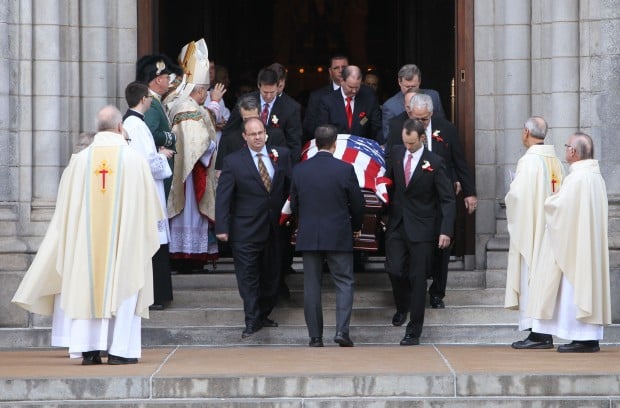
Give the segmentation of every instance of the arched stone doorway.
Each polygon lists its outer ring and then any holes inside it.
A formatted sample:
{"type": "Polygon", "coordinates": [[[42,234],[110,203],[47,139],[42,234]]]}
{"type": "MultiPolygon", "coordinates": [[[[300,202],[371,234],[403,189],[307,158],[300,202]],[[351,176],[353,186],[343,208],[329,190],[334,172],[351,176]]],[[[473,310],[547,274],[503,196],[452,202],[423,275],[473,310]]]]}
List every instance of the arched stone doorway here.
{"type": "MultiPolygon", "coordinates": [[[[474,136],[474,93],[473,0],[396,0],[388,3],[380,0],[310,0],[291,2],[286,0],[266,1],[241,0],[198,2],[183,0],[168,2],[156,0],[138,0],[138,56],[155,52],[163,52],[174,58],[184,44],[193,39],[204,37],[209,47],[210,56],[229,70],[233,84],[242,77],[255,78],[255,72],[261,67],[276,61],[288,66],[287,92],[303,104],[308,92],[325,84],[327,76],[325,69],[331,55],[341,52],[349,56],[350,62],[380,74],[383,96],[387,98],[398,91],[396,78],[399,67],[407,63],[416,63],[423,71],[423,86],[440,91],[445,111],[457,126],[468,162],[473,172],[475,161],[474,136]]],[[[474,218],[466,216],[460,207],[455,254],[465,257],[465,267],[470,268],[474,266],[475,232],[474,218]]]]}

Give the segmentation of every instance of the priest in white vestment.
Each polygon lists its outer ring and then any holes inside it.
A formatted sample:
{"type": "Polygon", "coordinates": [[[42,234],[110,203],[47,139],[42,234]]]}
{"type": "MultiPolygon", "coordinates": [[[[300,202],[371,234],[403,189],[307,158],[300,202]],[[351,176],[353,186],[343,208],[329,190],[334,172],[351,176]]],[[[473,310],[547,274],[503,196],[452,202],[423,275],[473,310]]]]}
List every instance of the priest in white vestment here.
{"type": "Polygon", "coordinates": [[[115,106],[106,106],[97,113],[97,133],[92,144],[72,157],[61,178],[55,211],[45,236],[12,301],[19,306],[33,313],[53,316],[52,329],[52,346],[68,347],[71,358],[82,357],[83,365],[102,364],[100,351],[108,351],[108,364],[135,364],[141,356],[141,318],[149,317],[149,305],[153,303],[153,290],[151,256],[159,249],[158,221],[164,218],[149,166],[141,155],[130,148],[122,133],[122,114],[115,106]]]}
{"type": "Polygon", "coordinates": [[[608,201],[605,183],[601,175],[598,161],[593,159],[593,143],[591,137],[579,132],[572,135],[566,145],[566,160],[570,164],[569,173],[564,180],[561,190],[547,199],[545,203],[545,217],[547,225],[531,287],[528,313],[533,319],[532,331],[549,334],[573,341],[558,347],[557,352],[596,352],[600,350],[599,342],[603,337],[603,326],[611,324],[608,230],[608,201]]]}
{"type": "MultiPolygon", "coordinates": [[[[214,223],[216,176],[214,167],[217,145],[215,122],[209,111],[203,108],[209,90],[209,66],[206,43],[202,40],[190,43],[183,47],[179,60],[186,74],[186,83],[176,99],[169,106],[173,132],[177,135],[177,155],[175,159],[171,191],[167,202],[171,229],[170,252],[172,260],[190,260],[181,271],[188,272],[194,269],[202,269],[205,262],[217,259],[218,253],[218,245],[213,231],[214,223]]],[[[221,99],[221,86],[213,90],[211,94],[212,100],[211,105],[214,110],[218,109],[217,100],[221,99]],[[214,96],[219,88],[220,93],[214,96]]]]}
{"type": "Polygon", "coordinates": [[[154,304],[150,306],[150,310],[164,310],[173,299],[169,249],[170,232],[167,214],[164,181],[173,175],[168,160],[174,156],[174,151],[163,146],[156,148],[154,139],[149,128],[144,121],[144,113],[150,108],[153,97],[150,93],[147,85],[140,82],[132,82],[125,88],[125,97],[129,108],[123,118],[123,126],[128,135],[130,147],[140,153],[147,161],[155,182],[155,187],[159,196],[159,202],[165,215],[165,219],[159,221],[158,225],[160,248],[152,258],[153,270],[154,304]]]}
{"type": "MultiPolygon", "coordinates": [[[[532,330],[532,319],[526,316],[529,290],[534,265],[540,255],[539,250],[545,228],[544,211],[544,203],[546,198],[559,190],[564,174],[564,168],[556,153],[553,145],[545,145],[544,141],[548,128],[546,121],[541,117],[535,116],[527,120],[521,133],[522,141],[527,150],[517,163],[516,173],[505,199],[508,230],[510,236],[505,301],[506,308],[519,310],[519,330],[532,330]]],[[[553,348],[553,339],[551,335],[531,332],[526,339],[511,343],[514,349],[544,349],[553,348]]]]}

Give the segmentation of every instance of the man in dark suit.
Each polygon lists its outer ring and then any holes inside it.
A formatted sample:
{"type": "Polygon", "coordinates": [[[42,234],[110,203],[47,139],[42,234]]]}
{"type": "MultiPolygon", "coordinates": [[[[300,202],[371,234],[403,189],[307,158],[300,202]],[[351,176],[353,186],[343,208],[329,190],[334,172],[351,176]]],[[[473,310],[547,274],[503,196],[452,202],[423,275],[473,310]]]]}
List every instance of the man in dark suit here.
{"type": "Polygon", "coordinates": [[[387,139],[389,132],[389,121],[394,117],[404,112],[403,98],[407,90],[411,89],[417,92],[424,93],[430,95],[433,101],[435,108],[433,115],[433,119],[446,117],[441,103],[439,94],[436,90],[430,89],[420,89],[421,81],[421,71],[415,64],[406,64],[398,71],[398,84],[401,90],[385,101],[382,107],[382,134],[383,140],[387,139]]]}
{"type": "Polygon", "coordinates": [[[404,124],[402,133],[403,145],[394,145],[387,166],[387,176],[394,181],[390,193],[389,218],[386,234],[386,261],[398,314],[406,311],[409,306],[410,319],[400,345],[418,345],[423,326],[425,307],[426,277],[431,267],[435,247],[444,248],[449,247],[455,219],[455,200],[452,187],[443,159],[439,156],[425,149],[423,143],[424,125],[420,122],[409,119],[404,124]]]}
{"type": "Polygon", "coordinates": [[[280,213],[289,191],[291,171],[291,160],[289,150],[281,147],[268,149],[265,145],[266,133],[263,122],[257,118],[250,118],[244,124],[243,136],[248,146],[228,155],[224,160],[216,191],[215,230],[218,239],[225,242],[230,242],[233,256],[239,292],[244,304],[245,320],[245,328],[241,334],[244,339],[264,327],[276,327],[277,323],[268,318],[275,304],[279,282],[282,258],[280,245],[282,232],[279,222],[280,213]]]}
{"type": "MultiPolygon", "coordinates": [[[[293,163],[297,163],[300,159],[302,134],[301,117],[299,105],[288,102],[285,98],[278,97],[278,76],[276,72],[269,68],[262,68],[258,75],[258,92],[253,92],[249,94],[257,99],[260,103],[260,118],[263,122],[268,133],[273,129],[281,129],[284,133],[293,163]]],[[[239,125],[242,121],[238,107],[235,107],[224,129],[224,131],[239,125]]]]}
{"type": "Polygon", "coordinates": [[[323,96],[320,101],[318,123],[334,125],[339,133],[350,134],[375,140],[383,141],[380,135],[381,125],[380,109],[377,98],[374,92],[366,86],[361,84],[362,78],[361,70],[357,66],[349,65],[343,69],[342,74],[343,78],[340,89],[323,96]]]}
{"type": "MultiPolygon", "coordinates": [[[[473,213],[477,206],[475,183],[466,161],[463,149],[458,138],[456,127],[445,119],[433,117],[433,105],[432,98],[428,95],[409,90],[405,93],[406,111],[397,116],[390,121],[390,131],[386,146],[386,158],[394,145],[402,144],[402,137],[397,136],[398,130],[408,118],[417,119],[425,125],[425,144],[427,149],[437,154],[443,158],[456,195],[463,192],[465,206],[469,214],[473,213]]],[[[436,250],[432,271],[433,282],[429,289],[431,308],[445,308],[444,301],[451,248],[436,250]]],[[[397,326],[403,323],[407,316],[399,314],[398,319],[396,315],[392,323],[397,326]]]]}
{"type": "Polygon", "coordinates": [[[304,314],[309,333],[311,347],[323,347],[323,318],[321,298],[321,283],[323,271],[323,265],[326,261],[336,287],[336,334],[333,340],[343,347],[352,347],[353,343],[349,335],[349,328],[353,299],[353,238],[360,234],[363,214],[364,200],[352,165],[332,157],[336,147],[337,130],[333,125],[321,125],[316,130],[315,135],[316,145],[319,150],[315,156],[297,165],[294,170],[291,188],[291,209],[298,219],[298,227],[296,249],[303,253],[304,276],[304,314]]]}
{"type": "Polygon", "coordinates": [[[348,64],[348,58],[343,55],[333,55],[330,60],[329,75],[330,79],[329,84],[314,91],[310,94],[305,112],[303,123],[303,142],[313,139],[316,127],[319,125],[318,118],[321,97],[339,89],[342,79],[342,71],[348,64]]]}
{"type": "MultiPolygon", "coordinates": [[[[237,107],[242,121],[233,127],[229,127],[223,132],[218,149],[215,167],[216,171],[221,171],[224,158],[229,154],[246,146],[245,140],[243,137],[243,122],[250,118],[260,118],[260,111],[258,99],[251,95],[242,95],[237,102],[237,107]]],[[[268,131],[267,144],[270,146],[278,146],[287,147],[286,139],[281,128],[270,128],[268,131]]]]}

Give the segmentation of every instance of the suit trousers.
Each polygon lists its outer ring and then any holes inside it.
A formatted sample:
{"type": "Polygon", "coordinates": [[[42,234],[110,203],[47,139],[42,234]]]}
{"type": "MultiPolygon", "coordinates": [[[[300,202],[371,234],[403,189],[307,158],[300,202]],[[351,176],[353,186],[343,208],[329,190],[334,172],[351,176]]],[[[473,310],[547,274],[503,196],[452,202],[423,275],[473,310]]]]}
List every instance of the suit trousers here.
{"type": "Polygon", "coordinates": [[[276,304],[281,268],[281,258],[278,248],[278,240],[272,236],[269,240],[262,242],[231,242],[231,245],[239,293],[243,301],[246,328],[256,328],[261,324],[261,320],[268,317],[276,304]]]}
{"type": "Polygon", "coordinates": [[[444,249],[435,248],[432,270],[432,274],[433,282],[429,288],[429,295],[432,297],[436,297],[443,299],[445,296],[447,282],[448,270],[452,246],[444,249]]]}
{"type": "Polygon", "coordinates": [[[170,267],[169,245],[168,244],[160,245],[159,250],[152,256],[153,280],[154,304],[166,305],[173,300],[173,294],[170,267]]]}
{"type": "Polygon", "coordinates": [[[409,308],[410,319],[405,332],[416,337],[420,336],[424,320],[427,282],[426,277],[431,270],[434,251],[436,242],[412,242],[407,239],[405,228],[401,222],[396,228],[388,230],[386,238],[386,260],[397,311],[404,312],[409,308]]]}
{"type": "Polygon", "coordinates": [[[353,261],[353,252],[320,251],[303,251],[304,280],[304,314],[310,337],[323,337],[323,316],[321,296],[321,287],[324,262],[327,262],[336,290],[336,332],[349,333],[349,327],[352,309],[354,292],[353,261]]]}

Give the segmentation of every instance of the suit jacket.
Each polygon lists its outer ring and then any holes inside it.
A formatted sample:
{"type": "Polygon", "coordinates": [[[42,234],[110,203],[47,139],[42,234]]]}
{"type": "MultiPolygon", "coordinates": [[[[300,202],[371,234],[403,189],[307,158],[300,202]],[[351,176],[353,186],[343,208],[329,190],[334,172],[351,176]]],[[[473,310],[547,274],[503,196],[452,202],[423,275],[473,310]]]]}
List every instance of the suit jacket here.
{"type": "Polygon", "coordinates": [[[303,138],[302,142],[304,143],[314,138],[314,132],[319,124],[318,122],[320,103],[320,99],[324,96],[334,91],[332,83],[329,84],[312,92],[309,97],[303,122],[303,138]]]}
{"type": "MultiPolygon", "coordinates": [[[[215,234],[228,233],[230,242],[265,242],[272,236],[271,231],[278,231],[281,210],[289,192],[291,172],[291,160],[289,150],[281,147],[277,147],[278,158],[271,158],[274,169],[274,173],[270,192],[266,189],[260,176],[249,148],[243,148],[230,154],[224,158],[223,166],[216,190],[215,223],[215,234]]],[[[270,156],[272,150],[268,149],[270,156]]]]}
{"type": "MultiPolygon", "coordinates": [[[[382,134],[385,141],[389,136],[389,124],[391,119],[403,112],[405,112],[404,101],[404,94],[399,91],[383,103],[382,110],[382,134]]],[[[432,100],[434,108],[432,118],[446,118],[446,116],[441,102],[439,94],[436,90],[430,89],[420,89],[420,92],[430,96],[432,100]]]]}
{"type": "MultiPolygon", "coordinates": [[[[445,119],[437,118],[432,117],[431,124],[432,134],[438,132],[436,137],[431,138],[432,152],[439,155],[444,159],[448,174],[453,183],[459,180],[465,197],[476,195],[475,182],[473,177],[466,162],[464,152],[459,140],[456,127],[450,122],[445,119]]],[[[387,161],[394,145],[403,145],[402,138],[402,130],[404,122],[408,117],[406,111],[391,119],[390,122],[390,132],[387,141],[385,150],[387,161]]]]}
{"type": "Polygon", "coordinates": [[[361,230],[364,206],[364,199],[352,165],[335,158],[328,152],[319,151],[315,156],[298,164],[294,169],[291,187],[291,208],[298,220],[298,227],[296,245],[297,251],[332,251],[349,252],[353,251],[353,231],[361,230]]]}
{"type": "Polygon", "coordinates": [[[380,133],[381,125],[380,108],[376,96],[372,90],[363,84],[354,99],[354,105],[352,125],[349,129],[346,114],[344,100],[340,89],[323,96],[320,101],[319,115],[317,125],[330,124],[336,126],[338,133],[350,134],[375,140],[382,141],[380,133]]]}
{"type": "Polygon", "coordinates": [[[441,233],[452,237],[456,210],[453,188],[447,173],[444,161],[441,157],[425,149],[411,177],[409,184],[405,186],[403,158],[406,150],[404,145],[398,145],[393,147],[387,166],[387,176],[393,180],[393,185],[390,192],[389,217],[387,229],[388,233],[394,230],[402,223],[406,232],[407,239],[412,242],[435,242],[441,233]],[[426,161],[430,166],[426,169],[422,169],[426,161]]]}
{"type": "MultiPolygon", "coordinates": [[[[215,170],[221,170],[222,168],[224,158],[231,153],[236,151],[246,146],[245,140],[243,139],[241,127],[236,127],[223,131],[219,144],[215,165],[215,170]]],[[[287,147],[287,145],[284,133],[281,128],[270,128],[268,131],[268,138],[267,142],[268,148],[276,146],[287,147]]]]}
{"type": "MultiPolygon", "coordinates": [[[[302,132],[300,106],[297,102],[291,104],[292,98],[287,96],[286,98],[278,96],[274,101],[266,127],[269,135],[270,129],[277,128],[282,130],[286,139],[288,149],[289,149],[293,163],[297,163],[300,159],[301,153],[301,146],[302,132]]],[[[237,105],[231,113],[229,120],[226,125],[224,131],[240,126],[241,122],[241,117],[237,105]]],[[[250,94],[260,102],[260,93],[257,91],[250,94]]],[[[262,105],[259,110],[262,111],[262,105]]]]}

